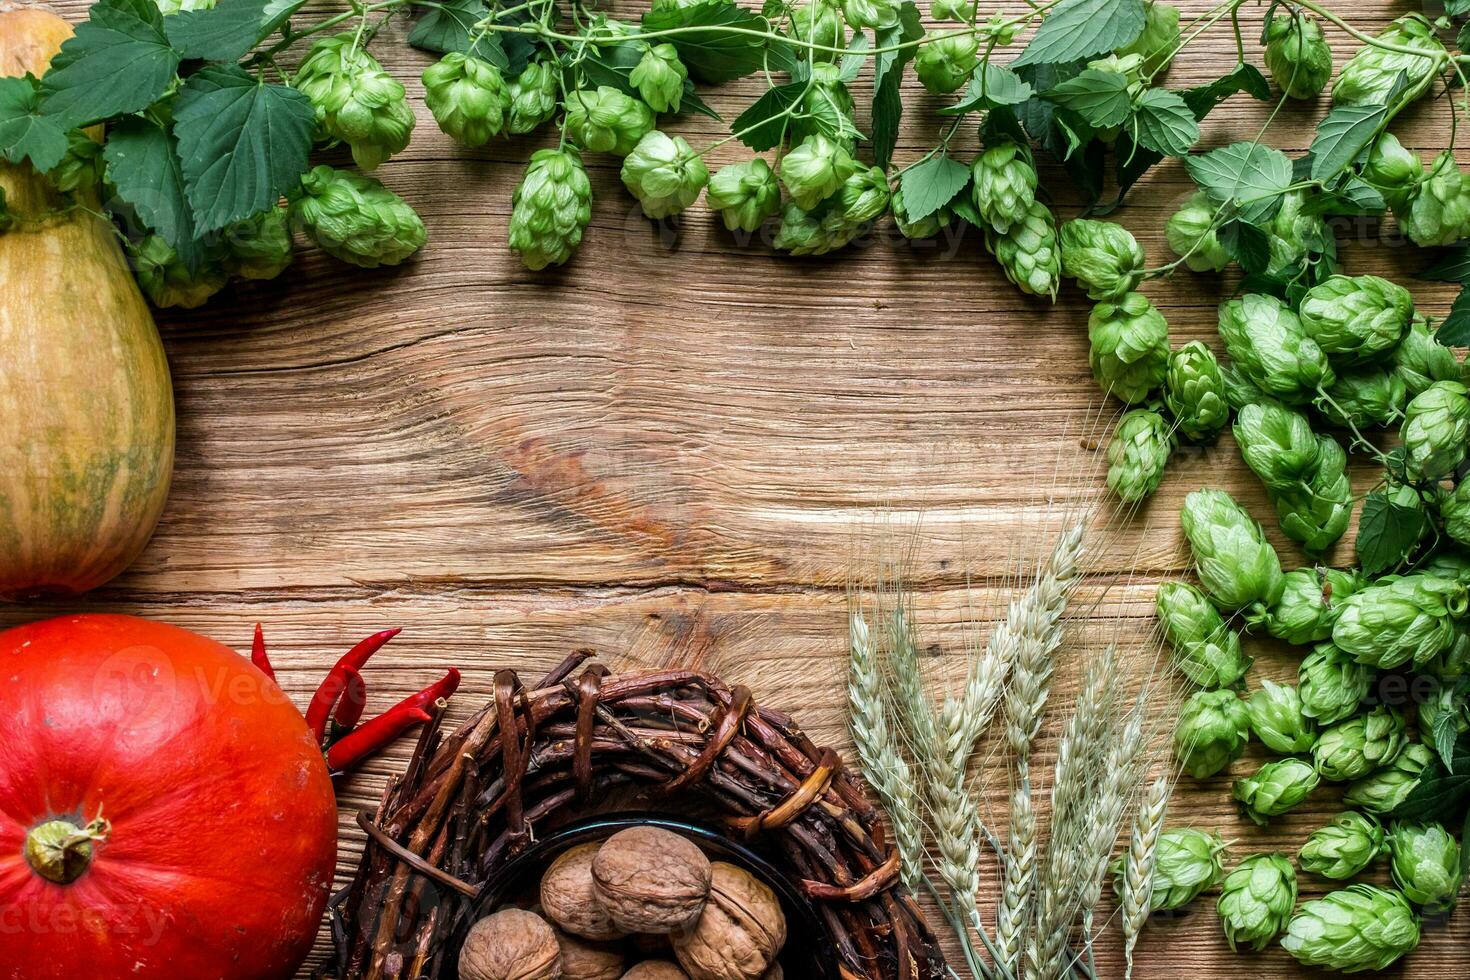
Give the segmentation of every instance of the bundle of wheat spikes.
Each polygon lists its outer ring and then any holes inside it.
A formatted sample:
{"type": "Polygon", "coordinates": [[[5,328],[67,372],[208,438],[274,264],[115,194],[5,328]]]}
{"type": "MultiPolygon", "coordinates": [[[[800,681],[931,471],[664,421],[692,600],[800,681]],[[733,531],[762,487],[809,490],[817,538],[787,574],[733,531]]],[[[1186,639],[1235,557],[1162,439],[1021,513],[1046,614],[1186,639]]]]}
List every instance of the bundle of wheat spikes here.
{"type": "Polygon", "coordinates": [[[1048,534],[1049,547],[1016,578],[1010,600],[986,642],[975,642],[981,627],[968,626],[965,646],[970,650],[964,681],[935,704],[925,690],[923,651],[912,601],[889,563],[881,563],[876,580],[850,590],[850,727],[862,768],[890,814],[907,885],[930,894],[955,934],[972,975],[983,980],[1094,980],[1093,938],[1106,924],[1095,919],[1114,851],[1122,850],[1117,913],[1131,977],[1134,944],[1148,917],[1154,857],[1175,777],[1165,746],[1178,700],[1172,684],[1156,669],[1162,644],[1155,630],[1115,624],[1117,635],[1096,639],[1109,626],[1095,617],[1096,601],[1083,582],[1089,544],[1122,517],[1088,511],[1062,517],[1048,534]],[[1049,774],[1033,766],[1060,653],[1080,664],[1076,702],[1054,735],[1056,763],[1049,774]],[[989,819],[991,794],[981,791],[982,772],[1006,771],[1004,814],[989,819]],[[990,871],[992,895],[982,902],[982,870],[990,871]],[[1124,676],[1142,664],[1142,678],[1124,676]]]}

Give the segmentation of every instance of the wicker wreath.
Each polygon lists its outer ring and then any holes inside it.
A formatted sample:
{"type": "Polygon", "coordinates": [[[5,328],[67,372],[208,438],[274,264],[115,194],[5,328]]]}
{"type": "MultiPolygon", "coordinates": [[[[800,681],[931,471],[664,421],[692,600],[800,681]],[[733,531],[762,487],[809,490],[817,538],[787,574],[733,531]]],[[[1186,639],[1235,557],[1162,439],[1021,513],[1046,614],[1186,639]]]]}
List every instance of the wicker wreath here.
{"type": "Polygon", "coordinates": [[[943,955],[914,898],[899,883],[899,859],[859,778],[846,773],[835,750],[817,747],[785,714],[756,705],[748,690],[703,673],[678,670],[615,677],[580,651],[528,691],[508,669],[495,675],[494,699],[449,736],[441,735],[442,704],[422,733],[403,776],[391,781],[376,812],[358,815],[369,839],[353,882],[334,897],[330,914],[337,956],[318,973],[339,980],[410,980],[455,977],[454,950],[473,919],[480,889],[533,841],[533,828],[547,829],[597,810],[591,802],[624,785],[658,796],[697,792],[733,835],[760,840],[784,858],[784,866],[828,926],[842,980],[937,980],[946,974],[943,955]]]}

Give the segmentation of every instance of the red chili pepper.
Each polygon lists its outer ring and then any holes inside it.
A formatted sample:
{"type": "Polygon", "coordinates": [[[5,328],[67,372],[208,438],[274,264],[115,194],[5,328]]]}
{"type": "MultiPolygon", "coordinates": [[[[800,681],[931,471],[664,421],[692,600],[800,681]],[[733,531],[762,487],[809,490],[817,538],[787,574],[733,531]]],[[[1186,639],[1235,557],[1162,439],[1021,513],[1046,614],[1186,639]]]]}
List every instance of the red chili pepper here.
{"type": "Polygon", "coordinates": [[[328,674],[312,698],[306,713],[308,727],[319,742],[325,737],[327,723],[338,700],[347,686],[347,672],[360,670],[372,656],[401,631],[401,627],[377,632],[362,640],[344,655],[328,674]]]}
{"type": "Polygon", "coordinates": [[[275,681],[275,673],[267,653],[263,635],[263,629],[261,623],[256,623],[252,646],[252,653],[251,657],[253,664],[268,677],[275,681]]]}
{"type": "Polygon", "coordinates": [[[345,688],[338,703],[333,722],[334,728],[344,734],[351,732],[357,725],[363,714],[366,703],[366,692],[364,680],[358,671],[349,668],[345,688]]]}
{"type": "Polygon", "coordinates": [[[413,726],[431,721],[431,716],[427,709],[437,701],[448,698],[456,691],[460,682],[460,673],[452,667],[440,681],[400,702],[388,711],[335,742],[325,753],[329,769],[335,773],[344,771],[380,749],[413,726]]]}

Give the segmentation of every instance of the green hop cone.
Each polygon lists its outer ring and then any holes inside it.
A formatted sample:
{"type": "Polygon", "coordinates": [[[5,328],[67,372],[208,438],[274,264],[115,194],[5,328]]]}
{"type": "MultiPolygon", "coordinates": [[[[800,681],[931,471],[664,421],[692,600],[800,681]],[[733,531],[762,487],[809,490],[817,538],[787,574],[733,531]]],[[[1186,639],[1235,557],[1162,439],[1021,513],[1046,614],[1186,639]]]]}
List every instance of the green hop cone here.
{"type": "Polygon", "coordinates": [[[1421,570],[1426,573],[1455,581],[1470,587],[1470,554],[1447,551],[1440,551],[1431,557],[1421,570]]]}
{"type": "Polygon", "coordinates": [[[977,5],[976,0],[934,0],[930,7],[932,16],[937,20],[964,23],[968,24],[976,17],[977,5]]]}
{"type": "Polygon", "coordinates": [[[671,43],[662,43],[649,47],[628,77],[630,84],[637,88],[643,101],[656,113],[679,112],[689,71],[680,59],[676,48],[671,43]]]}
{"type": "Polygon", "coordinates": [[[1305,100],[1314,98],[1321,92],[1332,75],[1333,64],[1332,52],[1324,37],[1319,23],[1303,11],[1289,8],[1269,16],[1264,35],[1265,45],[1264,60],[1269,72],[1285,94],[1294,99],[1305,100]]]}
{"type": "Polygon", "coordinates": [[[988,147],[977,156],[972,166],[972,197],[977,211],[995,232],[1006,234],[1013,225],[1025,221],[1035,201],[1037,174],[1030,149],[1015,141],[1005,140],[988,147]]]}
{"type": "Polygon", "coordinates": [[[1342,68],[1332,90],[1333,104],[1339,106],[1386,105],[1399,75],[1404,74],[1407,86],[1397,97],[1396,106],[1406,105],[1425,94],[1435,78],[1448,62],[1448,55],[1435,33],[1433,25],[1422,15],[1410,14],[1394,20],[1377,38],[1387,44],[1420,52],[1412,54],[1365,43],[1342,68]]]}
{"type": "Polygon", "coordinates": [[[1231,408],[1238,412],[1247,406],[1272,398],[1251,382],[1237,366],[1228,363],[1221,365],[1221,374],[1224,384],[1226,399],[1231,408]]]}
{"type": "Polygon", "coordinates": [[[1314,400],[1314,407],[1335,425],[1363,429],[1387,426],[1402,416],[1409,397],[1406,384],[1398,373],[1380,365],[1369,365],[1341,371],[1333,384],[1314,400]]]}
{"type": "Polygon", "coordinates": [[[901,182],[899,187],[894,191],[891,200],[891,207],[896,225],[903,236],[909,240],[933,238],[953,220],[953,213],[948,206],[941,207],[918,221],[911,220],[906,207],[901,182]]]}
{"type": "Polygon", "coordinates": [[[47,176],[56,188],[64,193],[89,193],[98,186],[103,176],[104,166],[102,155],[102,144],[81,130],[73,130],[67,134],[68,145],[66,152],[58,165],[48,172],[47,176]]]}
{"type": "Polygon", "coordinates": [[[1449,912],[1455,906],[1463,879],[1460,845],[1443,825],[1436,823],[1394,823],[1387,834],[1393,880],[1408,901],[1420,907],[1425,914],[1435,915],[1449,912]]]}
{"type": "Polygon", "coordinates": [[[465,146],[481,146],[503,130],[511,101],[510,90],[498,68],[488,62],[459,53],[450,53],[424,71],[425,102],[443,132],[465,146]]]}
{"type": "Polygon", "coordinates": [[[1470,449],[1470,390],[1463,384],[1453,381],[1441,381],[1432,385],[1411,400],[1406,408],[1400,434],[1405,452],[1405,466],[1410,478],[1419,481],[1440,481],[1453,475],[1470,449]]]}
{"type": "Polygon", "coordinates": [[[880,30],[894,27],[899,21],[900,4],[895,0],[843,0],[842,7],[844,18],[849,26],[855,30],[870,29],[880,30]]]}
{"type": "Polygon", "coordinates": [[[1314,719],[1321,725],[1329,725],[1341,721],[1355,713],[1370,691],[1373,677],[1371,670],[1358,662],[1349,654],[1328,641],[1318,645],[1301,663],[1298,673],[1298,694],[1301,701],[1303,714],[1314,719]]]}
{"type": "Polygon", "coordinates": [[[1242,654],[1239,635],[1228,628],[1218,610],[1197,587],[1186,583],[1168,582],[1159,587],[1156,598],[1157,614],[1166,636],[1174,651],[1174,663],[1189,680],[1207,690],[1237,686],[1253,661],[1242,654]]]}
{"type": "Polygon", "coordinates": [[[1012,226],[1006,234],[999,234],[990,229],[986,229],[986,244],[1009,280],[1024,293],[1055,299],[1061,276],[1060,250],[1055,219],[1050,210],[1042,202],[1033,202],[1024,220],[1012,226]]]}
{"type": "Polygon", "coordinates": [[[509,225],[509,247],[519,254],[524,264],[533,271],[564,263],[576,252],[591,217],[592,189],[579,153],[572,149],[542,149],[532,155],[523,179],[514,192],[512,214],[509,225]]]}
{"type": "Polygon", "coordinates": [[[1295,686],[1277,684],[1267,679],[1262,681],[1262,687],[1247,698],[1246,705],[1252,730],[1258,739],[1272,751],[1284,755],[1294,755],[1310,752],[1317,740],[1318,732],[1316,721],[1303,713],[1300,695],[1295,686]]]}
{"type": "MultiPolygon", "coordinates": [[[[794,8],[790,21],[790,34],[795,39],[825,48],[842,48],[846,47],[847,35],[841,7],[831,0],[806,0],[794,8]]],[[[832,51],[807,49],[807,58],[814,63],[833,62],[839,57],[832,51]]]]}
{"type": "Polygon", "coordinates": [[[1178,8],[1158,0],[1148,0],[1145,9],[1145,22],[1143,30],[1137,38],[1114,52],[1118,56],[1138,55],[1142,58],[1141,66],[1145,75],[1154,76],[1166,70],[1178,49],[1181,37],[1180,26],[1180,12],[1178,8]]]}
{"type": "Polygon", "coordinates": [[[1361,778],[1379,767],[1391,764],[1408,744],[1403,716],[1397,709],[1381,705],[1372,710],[1326,728],[1321,734],[1312,752],[1322,778],[1332,782],[1347,782],[1361,778]]]}
{"type": "Polygon", "coordinates": [[[1426,745],[1414,743],[1407,746],[1392,763],[1350,783],[1343,796],[1344,804],[1378,815],[1390,814],[1404,803],[1421,781],[1423,772],[1433,759],[1433,751],[1426,745]]]}
{"type": "Polygon", "coordinates": [[[1352,810],[1337,815],[1330,824],[1312,833],[1299,852],[1298,861],[1304,871],[1334,880],[1347,880],[1362,872],[1384,851],[1385,835],[1382,826],[1372,817],[1352,810]]]}
{"type": "Polygon", "coordinates": [[[1254,775],[1236,780],[1233,787],[1234,798],[1239,802],[1245,815],[1260,826],[1267,826],[1271,817],[1282,815],[1302,803],[1319,785],[1321,779],[1316,769],[1310,762],[1294,757],[1264,764],[1254,775]]]}
{"type": "Polygon", "coordinates": [[[1470,176],[1460,170],[1452,152],[1446,151],[1435,158],[1410,199],[1407,217],[1399,210],[1400,225],[1405,235],[1414,243],[1423,247],[1449,245],[1470,235],[1470,176]]]}
{"type": "MultiPolygon", "coordinates": [[[[1150,908],[1151,912],[1179,909],[1187,905],[1209,888],[1219,884],[1224,875],[1222,856],[1227,846],[1219,837],[1191,828],[1169,828],[1161,833],[1155,852],[1150,908]]],[[[1114,891],[1120,891],[1125,859],[1121,856],[1110,865],[1114,880],[1114,891]]]]}
{"type": "Polygon", "coordinates": [[[422,248],[427,238],[422,220],[407,202],[372,178],[320,164],[303,177],[303,196],[292,205],[293,223],[322,249],[340,260],[366,268],[400,264],[422,248]]]}
{"type": "Polygon", "coordinates": [[[621,178],[625,186],[639,201],[644,214],[651,219],[662,219],[681,212],[696,200],[708,181],[709,173],[703,160],[683,137],[673,137],[655,129],[643,137],[624,160],[621,170],[621,178]]]}
{"type": "Polygon", "coordinates": [[[1088,326],[1090,345],[1089,361],[1095,378],[1105,394],[1110,394],[1131,405],[1143,401],[1165,381],[1170,355],[1167,323],[1163,316],[1142,293],[1127,293],[1116,300],[1097,303],[1089,317],[1088,326]]]}
{"type": "Polygon", "coordinates": [[[925,37],[914,60],[916,74],[922,85],[933,94],[946,94],[954,92],[963,86],[979,64],[979,42],[975,36],[967,34],[931,34],[925,37]]]}
{"type": "Polygon", "coordinates": [[[509,106],[505,114],[505,129],[510,134],[520,135],[530,133],[550,120],[556,113],[559,97],[559,66],[544,62],[532,62],[515,78],[508,82],[509,106]]]}
{"type": "Polygon", "coordinates": [[[348,144],[355,163],[363,170],[371,171],[407,146],[416,120],[407,100],[404,86],[384,70],[377,60],[358,46],[355,32],[350,32],[316,41],[300,67],[293,84],[310,99],[316,111],[318,129],[323,136],[348,144]]]}
{"type": "Polygon", "coordinates": [[[1417,397],[1437,381],[1460,381],[1462,369],[1453,351],[1439,342],[1434,334],[1422,320],[1415,320],[1392,356],[1393,372],[1404,381],[1409,398],[1417,397]]]}
{"type": "Polygon", "coordinates": [[[1356,884],[1304,904],[1290,921],[1281,944],[1298,962],[1308,966],[1319,966],[1344,972],[1381,971],[1417,947],[1420,936],[1419,919],[1399,892],[1361,884],[1356,884]]]}
{"type": "Polygon", "coordinates": [[[1232,262],[1230,254],[1220,243],[1214,225],[1215,208],[1203,192],[1195,192],[1168,220],[1165,227],[1166,240],[1175,254],[1183,258],[1187,267],[1196,272],[1221,271],[1232,262]]]}
{"type": "Polygon", "coordinates": [[[708,205],[720,213],[727,229],[733,231],[754,232],[769,218],[781,211],[780,188],[774,173],[764,159],[755,158],[751,160],[724,166],[710,178],[706,195],[708,205]]]}
{"type": "Polygon", "coordinates": [[[1370,275],[1352,276],[1334,275],[1308,290],[1299,307],[1300,322],[1306,332],[1330,358],[1346,365],[1360,364],[1377,359],[1397,346],[1410,324],[1413,314],[1412,298],[1407,290],[1380,277],[1370,275]]]}
{"type": "Polygon", "coordinates": [[[1233,425],[1233,433],[1244,461],[1269,490],[1293,490],[1315,470],[1318,460],[1318,443],[1307,416],[1275,402],[1268,401],[1241,408],[1233,425]]]}
{"type": "Polygon", "coordinates": [[[228,275],[239,278],[262,280],[274,279],[290,265],[293,259],[293,243],[288,209],[274,208],[235,223],[223,230],[221,244],[221,266],[228,275]]]}
{"type": "Polygon", "coordinates": [[[1169,422],[1157,412],[1145,408],[1125,413],[1119,423],[1107,451],[1109,466],[1106,478],[1107,485],[1121,500],[1131,503],[1139,501],[1152,494],[1157,489],[1174,446],[1174,440],[1169,422]]]}
{"type": "Polygon", "coordinates": [[[1217,605],[1226,610],[1238,610],[1253,607],[1264,609],[1276,605],[1284,591],[1285,581],[1279,558],[1265,537],[1260,525],[1226,492],[1216,489],[1205,489],[1189,493],[1181,515],[1181,523],[1190,545],[1197,571],[1206,591],[1217,605]]]}
{"type": "Polygon", "coordinates": [[[129,243],[127,251],[134,268],[138,284],[154,306],[161,308],[176,307],[191,309],[201,306],[226,285],[229,278],[213,258],[204,260],[198,269],[191,270],[172,247],[159,235],[150,235],[135,244],[129,243]]]}
{"type": "Polygon", "coordinates": [[[1241,756],[1248,741],[1249,715],[1244,703],[1230,690],[1198,691],[1190,697],[1181,710],[1174,736],[1174,754],[1184,770],[1198,780],[1216,775],[1241,756]]]}
{"type": "Polygon", "coordinates": [[[1408,576],[1387,578],[1350,596],[1343,604],[1333,629],[1332,642],[1364,664],[1386,671],[1410,662],[1421,667],[1454,645],[1458,634],[1456,621],[1466,615],[1467,587],[1456,581],[1422,573],[1408,576]]]}
{"type": "Polygon", "coordinates": [[[1295,872],[1289,860],[1278,852],[1247,857],[1225,877],[1217,904],[1217,912],[1228,942],[1234,952],[1246,947],[1259,953],[1286,928],[1296,903],[1297,885],[1295,872]]]}
{"type": "Polygon", "coordinates": [[[1309,555],[1320,556],[1338,542],[1345,533],[1351,520],[1354,502],[1346,451],[1330,435],[1317,435],[1318,452],[1316,466],[1300,488],[1268,491],[1282,529],[1289,538],[1300,543],[1309,555]]]}
{"type": "Polygon", "coordinates": [[[565,130],[581,149],[623,156],[629,154],[642,138],[654,129],[654,115],[648,105],[611,86],[602,85],[594,89],[581,89],[569,93],[565,100],[565,130]]]}
{"type": "Polygon", "coordinates": [[[858,228],[868,226],[887,212],[891,201],[891,191],[887,176],[882,168],[874,166],[866,169],[860,169],[847,177],[835,198],[836,208],[832,217],[835,222],[847,227],[858,228]]]}
{"type": "Polygon", "coordinates": [[[1141,281],[1145,263],[1144,251],[1130,232],[1117,223],[1087,219],[1074,219],[1062,225],[1059,235],[1063,275],[1073,279],[1094,300],[1118,299],[1136,288],[1141,281]]]}
{"type": "Polygon", "coordinates": [[[1169,358],[1164,385],[1164,401],[1174,418],[1177,431],[1186,440],[1200,444],[1212,442],[1229,421],[1230,410],[1220,365],[1213,351],[1199,341],[1193,341],[1172,352],[1169,358]]]}
{"type": "Polygon", "coordinates": [[[788,200],[783,207],[780,224],[772,247],[796,256],[823,255],[847,244],[847,239],[840,236],[834,236],[828,228],[824,226],[821,216],[803,209],[793,201],[788,200]]]}
{"type": "Polygon", "coordinates": [[[1291,404],[1300,404],[1309,400],[1318,390],[1333,383],[1335,376],[1324,351],[1307,333],[1300,320],[1281,300],[1267,294],[1249,294],[1220,304],[1218,330],[1233,364],[1250,382],[1267,395],[1291,404]]]}
{"type": "Polygon", "coordinates": [[[1392,133],[1384,133],[1375,142],[1359,174],[1364,180],[1382,193],[1386,201],[1395,212],[1401,212],[1412,200],[1424,175],[1424,168],[1418,155],[1405,148],[1392,133]]]}
{"type": "Polygon", "coordinates": [[[1454,491],[1445,496],[1440,504],[1440,514],[1446,535],[1461,546],[1470,547],[1470,478],[1461,481],[1454,491]]]}
{"type": "Polygon", "coordinates": [[[822,135],[809,136],[787,154],[781,162],[780,173],[781,182],[792,202],[802,211],[810,211],[840,188],[848,178],[858,171],[858,166],[848,151],[837,143],[822,135]]]}
{"type": "Polygon", "coordinates": [[[1307,646],[1330,638],[1340,603],[1363,587],[1363,581],[1357,572],[1315,567],[1294,570],[1285,574],[1285,587],[1280,600],[1267,613],[1252,620],[1252,625],[1264,625],[1270,635],[1297,646],[1307,646]]]}

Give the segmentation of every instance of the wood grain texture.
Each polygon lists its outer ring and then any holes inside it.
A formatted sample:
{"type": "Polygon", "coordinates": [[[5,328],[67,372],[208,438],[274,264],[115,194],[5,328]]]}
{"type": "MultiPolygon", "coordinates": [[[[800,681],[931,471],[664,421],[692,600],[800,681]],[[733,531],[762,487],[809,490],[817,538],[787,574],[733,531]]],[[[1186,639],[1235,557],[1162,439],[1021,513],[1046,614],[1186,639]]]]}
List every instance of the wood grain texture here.
{"type": "MultiPolygon", "coordinates": [[[[401,270],[350,270],[307,248],[281,281],[233,287],[200,312],[164,317],[180,421],[176,482],[159,533],[135,569],[86,601],[0,610],[0,625],[73,609],[127,611],[196,629],[245,650],[253,622],[264,621],[280,678],[299,703],[350,642],[385,625],[406,627],[367,674],[373,706],[387,705],[454,662],[466,675],[452,714],[461,718],[489,694],[493,670],[506,665],[536,675],[575,647],[596,647],[617,669],[698,662],[798,715],[815,739],[843,745],[845,586],[871,543],[923,521],[908,571],[944,659],[962,656],[953,627],[970,607],[999,609],[1005,577],[1039,548],[1047,516],[1097,497],[1097,442],[1116,407],[1103,405],[1086,366],[1086,299],[1069,288],[1054,307],[1018,295],[970,233],[936,243],[902,243],[890,229],[831,258],[793,261],[736,240],[699,204],[672,233],[641,220],[609,157],[589,157],[598,205],[581,254],[562,271],[527,273],[504,247],[511,191],[536,140],[498,141],[480,152],[453,147],[422,108],[417,76],[429,59],[405,46],[406,25],[394,20],[377,49],[420,109],[413,145],[379,172],[423,214],[432,239],[420,257],[401,270]],[[886,531],[873,517],[887,506],[899,514],[886,531]]],[[[1155,501],[1110,539],[1094,574],[1114,587],[1076,642],[1096,645],[1121,626],[1146,623],[1156,582],[1185,572],[1176,516],[1184,494],[1202,485],[1225,486],[1267,519],[1264,496],[1228,443],[1180,456],[1155,501]]],[[[1240,958],[1230,952],[1204,902],[1149,929],[1135,977],[1307,977],[1281,950],[1240,958]]],[[[1237,818],[1225,778],[1180,787],[1171,821],[1219,829],[1236,854],[1295,846],[1337,808],[1330,792],[1264,831],[1237,818]]],[[[1372,223],[1340,228],[1346,268],[1404,280],[1427,312],[1442,313],[1452,293],[1407,278],[1423,258],[1372,223]]],[[[1186,273],[1145,290],[1169,319],[1175,342],[1214,337],[1215,305],[1232,286],[1186,273]]],[[[1117,215],[1162,262],[1164,220],[1192,189],[1177,161],[1158,168],[1117,215]]],[[[1427,926],[1421,950],[1391,976],[1440,979],[1470,974],[1470,915],[1427,926]]],[[[362,837],[351,821],[407,755],[403,745],[342,784],[343,871],[354,865],[362,837]]],[[[1190,49],[1168,78],[1178,88],[1216,77],[1235,61],[1229,30],[1215,30],[1190,49]]],[[[1208,121],[1207,146],[1255,136],[1269,107],[1234,99],[1208,121]]],[[[915,90],[896,159],[904,164],[933,144],[938,102],[915,90]]],[[[1397,127],[1406,144],[1430,154],[1448,139],[1443,106],[1424,105],[1397,127]]],[[[1287,106],[1270,132],[1275,144],[1299,154],[1322,107],[1287,106]]],[[[730,120],[759,92],[754,81],[719,88],[709,102],[730,120]]],[[[1295,656],[1257,643],[1257,676],[1294,677],[1295,656]]],[[[697,145],[724,135],[721,124],[695,117],[672,126],[697,145]]],[[[1406,7],[1375,3],[1345,11],[1372,31],[1406,7]]],[[[1104,977],[1121,976],[1115,934],[1099,950],[1104,977]]],[[[1258,63],[1259,8],[1245,10],[1248,56],[1258,63]]],[[[1329,32],[1340,61],[1351,49],[1342,33],[1329,32]]],[[[740,159],[740,148],[723,146],[711,162],[740,159]]],[[[1305,559],[1276,535],[1289,565],[1305,559]]],[[[1067,697],[1074,674],[1062,671],[1059,699],[1067,697]]]]}

